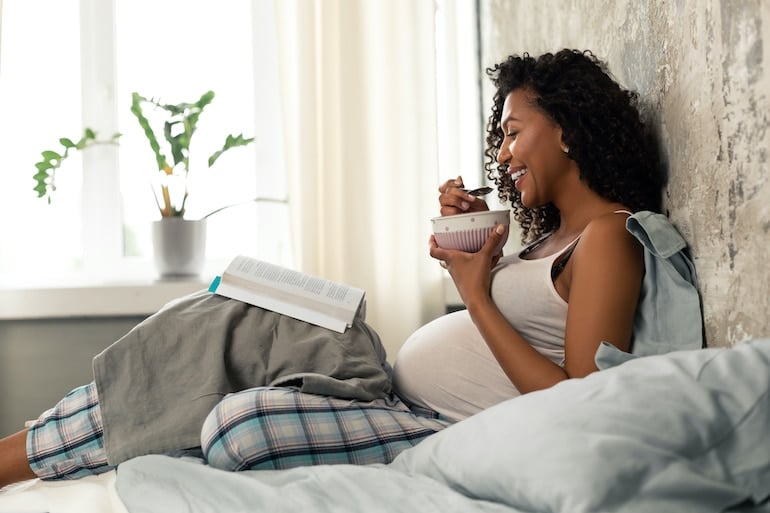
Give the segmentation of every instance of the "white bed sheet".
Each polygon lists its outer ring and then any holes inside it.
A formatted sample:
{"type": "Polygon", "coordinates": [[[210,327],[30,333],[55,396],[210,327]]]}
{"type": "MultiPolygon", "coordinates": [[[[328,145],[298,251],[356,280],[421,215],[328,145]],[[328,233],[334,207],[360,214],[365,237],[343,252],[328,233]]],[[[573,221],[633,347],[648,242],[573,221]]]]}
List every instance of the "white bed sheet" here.
{"type": "Polygon", "coordinates": [[[114,470],[97,476],[91,476],[75,481],[48,482],[37,479],[9,486],[0,490],[0,513],[129,513],[115,490],[116,474],[114,470]]]}

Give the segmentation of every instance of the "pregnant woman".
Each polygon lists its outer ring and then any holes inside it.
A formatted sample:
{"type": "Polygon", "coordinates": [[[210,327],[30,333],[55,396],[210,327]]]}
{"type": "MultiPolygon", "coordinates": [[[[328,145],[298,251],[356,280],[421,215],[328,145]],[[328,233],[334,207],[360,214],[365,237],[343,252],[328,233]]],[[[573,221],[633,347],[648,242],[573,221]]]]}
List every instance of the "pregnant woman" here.
{"type": "MultiPolygon", "coordinates": [[[[486,171],[501,200],[510,204],[526,247],[506,257],[493,252],[502,235],[493,230],[481,251],[470,253],[441,249],[431,237],[429,253],[449,271],[467,309],[440,317],[415,332],[403,346],[391,372],[377,334],[362,321],[341,335],[206,292],[176,300],[94,358],[95,382],[76,389],[27,428],[0,441],[0,486],[24,479],[71,479],[106,471],[133,456],[198,448],[210,465],[229,470],[275,468],[328,463],[386,463],[430,434],[499,402],[586,375],[631,357],[702,346],[702,321],[694,272],[681,237],[660,212],[663,181],[656,150],[638,113],[636,95],[620,86],[591,52],[564,50],[554,54],[512,56],[487,71],[496,89],[487,127],[486,171]]],[[[441,215],[488,210],[486,201],[466,193],[459,176],[439,186],[441,215]]]]}

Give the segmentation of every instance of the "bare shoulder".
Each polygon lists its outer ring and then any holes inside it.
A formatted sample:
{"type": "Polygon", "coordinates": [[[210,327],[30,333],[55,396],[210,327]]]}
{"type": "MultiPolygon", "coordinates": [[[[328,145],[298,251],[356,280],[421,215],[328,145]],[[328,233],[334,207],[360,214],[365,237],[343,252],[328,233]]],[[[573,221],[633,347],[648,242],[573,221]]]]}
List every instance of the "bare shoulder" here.
{"type": "Polygon", "coordinates": [[[589,255],[592,261],[601,261],[607,258],[614,259],[618,257],[631,258],[635,260],[642,257],[642,246],[637,240],[626,228],[626,222],[628,215],[624,213],[608,213],[593,220],[587,225],[581,237],[580,246],[581,252],[589,255]]]}
{"type": "Polygon", "coordinates": [[[635,240],[634,236],[626,229],[626,222],[628,218],[628,214],[621,212],[616,213],[609,213],[593,219],[586,227],[581,238],[585,236],[588,240],[597,241],[605,241],[609,242],[613,240],[622,241],[631,241],[635,240]]]}

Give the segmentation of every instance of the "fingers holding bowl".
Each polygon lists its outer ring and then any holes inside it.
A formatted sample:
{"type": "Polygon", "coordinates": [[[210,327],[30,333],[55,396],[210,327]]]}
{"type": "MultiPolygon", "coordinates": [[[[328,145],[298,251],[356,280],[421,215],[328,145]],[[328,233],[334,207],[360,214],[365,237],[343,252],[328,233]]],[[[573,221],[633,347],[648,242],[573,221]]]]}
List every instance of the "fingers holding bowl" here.
{"type": "MultiPolygon", "coordinates": [[[[439,247],[445,249],[454,249],[469,252],[476,252],[480,250],[490,236],[491,231],[501,225],[500,239],[495,246],[493,254],[499,253],[508,237],[510,221],[510,210],[500,210],[466,213],[462,214],[437,217],[431,219],[433,231],[432,241],[439,247]]],[[[431,255],[435,257],[432,250],[431,255]]]]}

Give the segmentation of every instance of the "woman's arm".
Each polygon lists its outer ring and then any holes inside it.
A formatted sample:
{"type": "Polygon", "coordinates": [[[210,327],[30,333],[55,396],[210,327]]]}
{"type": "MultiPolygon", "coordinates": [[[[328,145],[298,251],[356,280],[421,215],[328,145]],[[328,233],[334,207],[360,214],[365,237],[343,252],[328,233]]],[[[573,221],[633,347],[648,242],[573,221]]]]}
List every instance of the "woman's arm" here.
{"type": "Polygon", "coordinates": [[[629,351],[634,319],[644,273],[644,255],[642,246],[625,228],[626,215],[608,214],[593,221],[587,226],[572,256],[565,343],[565,369],[570,376],[583,376],[596,370],[594,357],[600,341],[607,341],[624,351],[629,351]]]}
{"type": "Polygon", "coordinates": [[[642,248],[624,228],[625,216],[614,215],[595,220],[586,228],[564,272],[568,277],[568,310],[565,337],[565,368],[561,368],[537,352],[507,321],[490,297],[491,269],[494,259],[490,253],[501,236],[493,232],[482,250],[474,254],[441,250],[431,240],[431,256],[445,261],[472,319],[506,374],[521,393],[547,388],[565,379],[584,376],[596,370],[594,356],[600,342],[606,339],[625,351],[629,347],[634,314],[644,269],[642,248]]]}

